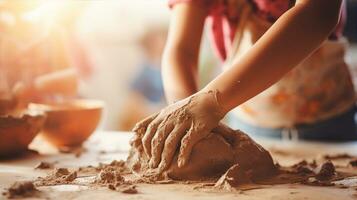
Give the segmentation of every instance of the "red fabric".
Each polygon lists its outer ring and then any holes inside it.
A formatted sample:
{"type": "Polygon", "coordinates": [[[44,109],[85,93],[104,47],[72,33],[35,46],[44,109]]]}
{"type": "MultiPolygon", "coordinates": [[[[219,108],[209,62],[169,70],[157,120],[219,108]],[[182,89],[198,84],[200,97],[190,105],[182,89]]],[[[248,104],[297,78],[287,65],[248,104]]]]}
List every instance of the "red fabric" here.
{"type": "MultiPolygon", "coordinates": [[[[180,3],[189,3],[195,1],[207,7],[209,11],[207,17],[210,21],[212,28],[211,34],[214,45],[217,52],[219,56],[222,60],[225,60],[227,56],[226,45],[233,40],[234,35],[236,26],[238,19],[237,15],[232,15],[232,9],[228,5],[228,0],[169,0],[169,7],[172,8],[175,4],[180,3]]],[[[274,22],[285,12],[295,4],[295,0],[248,0],[257,15],[270,22],[274,22]]],[[[329,39],[335,39],[341,37],[343,30],[346,18],[346,13],[345,2],[344,0],[342,5],[340,21],[336,27],[335,31],[330,35],[329,39]]]]}

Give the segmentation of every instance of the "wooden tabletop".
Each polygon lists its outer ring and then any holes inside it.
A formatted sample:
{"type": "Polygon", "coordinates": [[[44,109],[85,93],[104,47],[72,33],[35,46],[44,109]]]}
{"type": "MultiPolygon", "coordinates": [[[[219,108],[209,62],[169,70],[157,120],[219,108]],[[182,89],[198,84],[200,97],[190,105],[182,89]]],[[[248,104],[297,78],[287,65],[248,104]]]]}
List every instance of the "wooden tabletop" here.
{"type": "MultiPolygon", "coordinates": [[[[308,200],[357,199],[357,191],[353,188],[342,189],[331,187],[323,187],[299,185],[295,184],[278,185],[252,190],[241,192],[218,192],[198,190],[193,189],[193,185],[167,184],[156,185],[144,184],[139,184],[137,188],[139,192],[138,194],[125,194],[115,191],[111,191],[106,188],[93,188],[84,186],[72,185],[48,186],[38,188],[41,190],[48,192],[50,199],[156,199],[230,199],[234,198],[242,200],[269,199],[304,199],[308,200]]],[[[49,172],[45,170],[35,170],[34,168],[40,161],[56,162],[56,167],[66,167],[73,168],[90,165],[98,165],[99,162],[108,163],[114,160],[126,159],[129,148],[129,141],[132,135],[130,132],[120,132],[98,131],[83,145],[85,150],[79,157],[74,154],[68,153],[60,153],[57,149],[50,145],[40,137],[37,137],[30,146],[30,148],[39,152],[39,154],[29,152],[25,155],[14,159],[0,161],[0,191],[4,190],[15,181],[24,180],[32,180],[40,176],[44,176],[49,172]]],[[[270,140],[259,138],[257,140],[265,147],[273,151],[273,156],[275,160],[284,165],[292,164],[303,159],[312,159],[327,153],[333,154],[346,152],[352,154],[357,154],[357,142],[341,143],[315,143],[282,141],[270,140]]],[[[347,180],[348,184],[357,186],[357,178],[352,178],[347,180]]],[[[1,199],[6,197],[0,196],[1,199]]]]}

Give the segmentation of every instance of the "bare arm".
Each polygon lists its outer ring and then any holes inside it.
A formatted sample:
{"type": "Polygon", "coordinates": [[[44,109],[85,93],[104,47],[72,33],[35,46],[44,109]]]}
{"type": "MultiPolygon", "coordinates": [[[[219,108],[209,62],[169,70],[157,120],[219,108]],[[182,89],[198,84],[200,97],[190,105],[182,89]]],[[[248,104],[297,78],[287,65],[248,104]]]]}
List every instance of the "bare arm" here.
{"type": "Polygon", "coordinates": [[[202,91],[217,90],[219,93],[217,99],[226,112],[232,109],[261,92],[279,80],[285,74],[313,52],[327,37],[336,25],[338,21],[341,0],[299,0],[296,5],[279,18],[274,24],[241,59],[235,62],[231,68],[223,73],[205,87],[202,91]]]}
{"type": "Polygon", "coordinates": [[[190,4],[181,3],[175,6],[173,10],[167,43],[163,54],[162,67],[163,80],[166,97],[169,103],[182,99],[196,93],[198,89],[197,85],[198,73],[198,63],[199,51],[204,23],[207,11],[201,6],[194,3],[190,4]]]}
{"type": "MultiPolygon", "coordinates": [[[[337,23],[339,15],[341,0],[300,0],[296,5],[283,15],[273,25],[240,60],[235,62],[231,68],[223,73],[210,83],[202,90],[180,101],[170,105],[157,114],[137,124],[137,130],[142,127],[146,130],[142,141],[144,150],[150,159],[150,165],[153,169],[157,167],[162,171],[170,165],[176,150],[179,146],[178,166],[183,167],[189,160],[190,154],[194,145],[207,136],[212,130],[218,126],[220,121],[228,111],[256,95],[280,79],[285,74],[312,53],[327,37],[337,23]]],[[[196,90],[195,78],[197,63],[198,45],[197,41],[200,37],[203,24],[203,11],[197,7],[182,7],[174,12],[179,12],[182,8],[185,12],[183,18],[190,16],[187,20],[174,21],[170,31],[169,42],[166,52],[171,56],[164,65],[164,78],[166,90],[170,99],[179,98],[189,95],[196,90]],[[183,22],[184,27],[178,26],[177,22],[183,22]],[[201,23],[192,23],[188,19],[201,23]],[[173,37],[176,33],[181,37],[173,37]],[[198,15],[197,19],[191,17],[198,15]],[[175,49],[170,50],[171,46],[175,49]],[[199,35],[197,29],[200,29],[199,35]]]]}

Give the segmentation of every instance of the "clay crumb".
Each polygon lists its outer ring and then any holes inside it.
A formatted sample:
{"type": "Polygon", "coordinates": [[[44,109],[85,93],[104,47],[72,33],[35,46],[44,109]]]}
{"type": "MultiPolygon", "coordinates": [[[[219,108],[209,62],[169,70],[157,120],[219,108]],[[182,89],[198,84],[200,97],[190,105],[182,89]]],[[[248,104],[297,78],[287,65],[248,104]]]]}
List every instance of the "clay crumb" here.
{"type": "Polygon", "coordinates": [[[128,170],[126,166],[124,161],[120,160],[120,161],[115,160],[108,164],[106,164],[100,163],[98,167],[95,168],[100,172],[97,175],[95,182],[110,187],[112,187],[108,185],[112,185],[116,187],[126,182],[124,177],[122,175],[128,172],[128,170]]]}
{"type": "Polygon", "coordinates": [[[37,196],[37,195],[39,192],[31,181],[23,181],[21,182],[17,182],[13,183],[10,188],[8,188],[7,192],[3,193],[9,198],[15,198],[28,197],[32,197],[37,196]]]}
{"type": "Polygon", "coordinates": [[[45,177],[40,177],[35,181],[36,186],[46,186],[53,185],[68,184],[73,182],[77,177],[77,171],[75,170],[71,172],[66,168],[57,168],[52,171],[52,173],[45,177]]]}
{"type": "Polygon", "coordinates": [[[316,178],[318,180],[323,181],[331,179],[335,174],[335,167],[331,161],[326,161],[328,162],[323,163],[319,172],[317,173],[316,178]]]}
{"type": "Polygon", "coordinates": [[[127,194],[137,194],[138,192],[136,188],[136,185],[130,185],[126,187],[125,187],[122,189],[120,189],[120,192],[127,194]]]}
{"type": "Polygon", "coordinates": [[[295,168],[301,166],[307,166],[308,164],[309,163],[305,160],[304,160],[300,161],[300,162],[293,165],[292,167],[295,168]]]}
{"type": "Polygon", "coordinates": [[[54,164],[53,163],[47,162],[41,161],[43,162],[41,162],[34,168],[37,169],[53,169],[54,168],[54,164]]]}
{"type": "Polygon", "coordinates": [[[57,177],[61,177],[67,175],[71,174],[70,173],[68,169],[66,168],[57,168],[54,173],[55,176],[57,177]]]}
{"type": "Polygon", "coordinates": [[[310,168],[311,166],[312,165],[305,160],[302,160],[302,161],[296,164],[295,164],[292,166],[295,172],[301,175],[305,175],[312,174],[314,173],[312,169],[310,168]]]}
{"type": "Polygon", "coordinates": [[[109,184],[108,187],[110,190],[116,190],[116,188],[113,184],[109,184]]]}
{"type": "Polygon", "coordinates": [[[66,176],[64,180],[70,182],[74,181],[77,177],[77,172],[75,171],[71,173],[66,176]]]}
{"type": "Polygon", "coordinates": [[[314,173],[312,172],[314,171],[306,166],[299,166],[296,168],[296,172],[299,174],[303,175],[306,174],[304,175],[310,174],[314,173]]]}

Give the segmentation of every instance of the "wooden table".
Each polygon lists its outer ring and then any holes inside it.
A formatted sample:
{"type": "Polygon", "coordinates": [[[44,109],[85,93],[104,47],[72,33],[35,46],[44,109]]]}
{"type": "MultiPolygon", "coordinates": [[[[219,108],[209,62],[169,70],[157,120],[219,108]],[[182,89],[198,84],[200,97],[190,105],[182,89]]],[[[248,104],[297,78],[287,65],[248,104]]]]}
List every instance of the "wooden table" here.
{"type": "MultiPolygon", "coordinates": [[[[308,200],[357,199],[357,190],[352,188],[344,189],[329,187],[324,187],[308,186],[293,184],[270,186],[265,188],[245,191],[241,192],[217,192],[197,190],[193,189],[191,185],[166,184],[162,185],[139,184],[137,188],[139,192],[138,194],[125,194],[104,188],[93,188],[85,186],[71,185],[65,185],[46,187],[41,187],[38,189],[49,192],[49,199],[95,199],[99,200],[104,199],[233,199],[247,200],[264,199],[285,200],[304,199],[308,200]]],[[[129,147],[128,142],[132,134],[128,132],[117,132],[97,131],[83,146],[88,150],[78,157],[73,154],[66,154],[60,153],[53,147],[38,136],[30,146],[33,149],[41,153],[40,154],[30,153],[22,157],[10,160],[6,160],[0,161],[0,191],[2,191],[12,183],[19,180],[31,180],[39,176],[45,176],[48,171],[44,170],[35,170],[34,168],[40,161],[57,162],[56,167],[68,167],[72,168],[89,165],[98,165],[99,162],[108,163],[113,160],[126,159],[129,147]]],[[[286,154],[274,155],[274,158],[284,165],[294,163],[302,159],[310,159],[326,153],[337,153],[342,152],[357,153],[357,143],[352,142],[348,143],[331,144],[299,142],[279,141],[263,139],[257,139],[263,146],[276,152],[283,150],[286,154]]],[[[352,178],[347,181],[349,185],[357,185],[357,178],[352,178]]],[[[1,199],[6,197],[0,196],[1,199]]]]}

